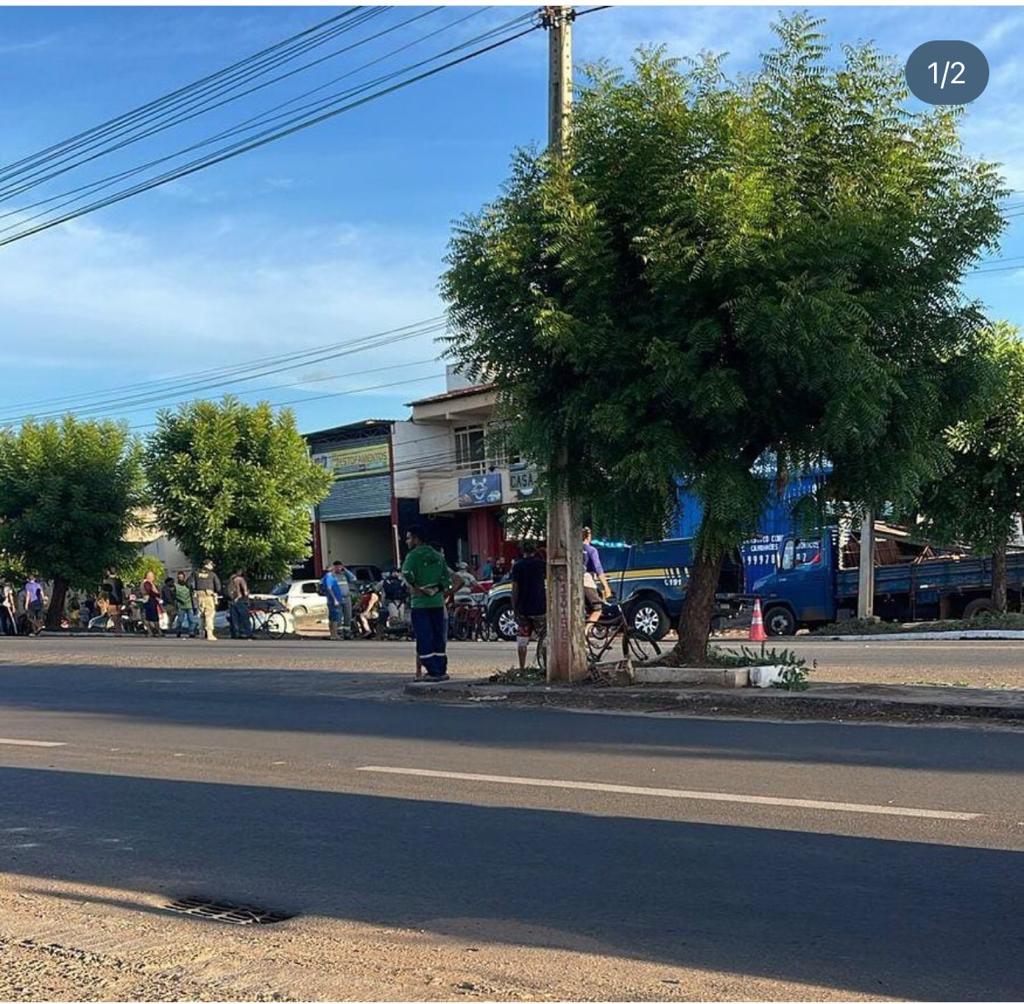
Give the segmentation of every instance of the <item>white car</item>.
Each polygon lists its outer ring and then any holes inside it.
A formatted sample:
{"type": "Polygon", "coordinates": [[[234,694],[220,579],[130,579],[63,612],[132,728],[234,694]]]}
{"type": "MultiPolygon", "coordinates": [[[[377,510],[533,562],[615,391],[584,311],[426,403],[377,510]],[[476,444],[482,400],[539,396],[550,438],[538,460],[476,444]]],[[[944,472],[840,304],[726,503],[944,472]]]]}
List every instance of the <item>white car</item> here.
{"type": "Polygon", "coordinates": [[[312,616],[327,617],[327,598],[319,593],[319,579],[307,579],[283,582],[273,587],[269,595],[281,601],[291,614],[297,617],[312,616]]]}

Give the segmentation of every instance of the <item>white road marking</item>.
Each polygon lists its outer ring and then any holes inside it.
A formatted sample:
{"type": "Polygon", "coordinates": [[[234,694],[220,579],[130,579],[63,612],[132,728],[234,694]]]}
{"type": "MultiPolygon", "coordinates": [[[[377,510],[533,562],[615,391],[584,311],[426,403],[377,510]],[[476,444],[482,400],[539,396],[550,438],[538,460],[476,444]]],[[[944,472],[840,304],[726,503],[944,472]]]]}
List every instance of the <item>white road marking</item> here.
{"type": "Polygon", "coordinates": [[[678,799],[765,805],[821,810],[961,821],[977,819],[982,814],[895,806],[839,802],[743,794],[623,785],[593,782],[440,771],[426,769],[378,766],[362,766],[355,769],[366,772],[383,773],[451,780],[460,780],[524,786],[582,790],[678,799]]]}
{"type": "Polygon", "coordinates": [[[66,744],[62,742],[14,739],[10,738],[0,738],[0,745],[26,746],[47,748],[64,746],[66,744]]]}

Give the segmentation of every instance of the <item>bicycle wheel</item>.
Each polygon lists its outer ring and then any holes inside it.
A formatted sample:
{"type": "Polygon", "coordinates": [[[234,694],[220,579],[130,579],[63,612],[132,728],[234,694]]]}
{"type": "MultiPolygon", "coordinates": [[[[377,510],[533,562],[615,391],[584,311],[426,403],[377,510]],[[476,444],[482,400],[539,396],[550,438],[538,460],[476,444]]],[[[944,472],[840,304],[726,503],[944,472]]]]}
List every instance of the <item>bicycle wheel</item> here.
{"type": "Polygon", "coordinates": [[[249,611],[249,635],[254,637],[261,633],[264,621],[258,615],[256,611],[249,611]]]}
{"type": "Polygon", "coordinates": [[[269,614],[265,623],[265,629],[270,638],[277,640],[283,637],[287,632],[287,622],[283,613],[276,611],[269,614]]]}
{"type": "Polygon", "coordinates": [[[599,622],[592,625],[586,632],[587,661],[592,664],[600,661],[609,648],[612,628],[599,622]]]}
{"type": "Polygon", "coordinates": [[[660,657],[661,649],[657,641],[643,633],[629,629],[624,633],[623,650],[624,657],[631,659],[635,663],[645,663],[660,657]]]}

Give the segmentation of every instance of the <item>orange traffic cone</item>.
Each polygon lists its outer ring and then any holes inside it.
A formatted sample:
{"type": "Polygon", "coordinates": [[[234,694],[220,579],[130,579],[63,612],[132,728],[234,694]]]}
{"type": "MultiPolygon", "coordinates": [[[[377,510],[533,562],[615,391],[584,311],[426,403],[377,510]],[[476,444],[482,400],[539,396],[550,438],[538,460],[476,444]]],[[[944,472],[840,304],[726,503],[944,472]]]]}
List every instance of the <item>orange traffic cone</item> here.
{"type": "Polygon", "coordinates": [[[755,599],[749,635],[749,640],[759,642],[764,642],[767,638],[764,627],[761,606],[759,597],[755,599]]]}

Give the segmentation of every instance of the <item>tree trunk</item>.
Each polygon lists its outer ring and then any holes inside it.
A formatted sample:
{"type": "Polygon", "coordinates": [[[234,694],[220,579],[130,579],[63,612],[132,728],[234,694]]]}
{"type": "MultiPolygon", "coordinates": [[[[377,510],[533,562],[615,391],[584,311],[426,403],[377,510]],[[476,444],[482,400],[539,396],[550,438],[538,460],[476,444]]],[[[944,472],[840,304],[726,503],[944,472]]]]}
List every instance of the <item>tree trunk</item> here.
{"type": "Polygon", "coordinates": [[[1007,542],[1003,541],[995,550],[992,557],[992,589],[991,598],[995,612],[1004,614],[1007,610],[1007,542]]]}
{"type": "Polygon", "coordinates": [[[687,588],[687,593],[678,625],[679,638],[673,652],[680,665],[697,665],[705,659],[720,572],[724,555],[720,553],[714,556],[703,554],[697,556],[691,568],[687,588]]]}
{"type": "Polygon", "coordinates": [[[69,583],[62,577],[56,576],[53,581],[53,586],[45,619],[45,625],[47,629],[60,630],[69,583]]]}

